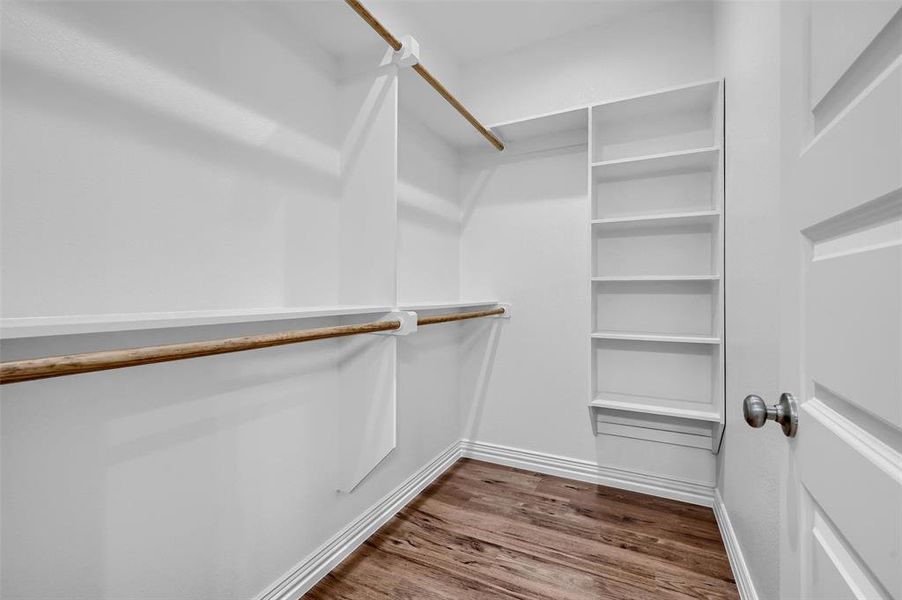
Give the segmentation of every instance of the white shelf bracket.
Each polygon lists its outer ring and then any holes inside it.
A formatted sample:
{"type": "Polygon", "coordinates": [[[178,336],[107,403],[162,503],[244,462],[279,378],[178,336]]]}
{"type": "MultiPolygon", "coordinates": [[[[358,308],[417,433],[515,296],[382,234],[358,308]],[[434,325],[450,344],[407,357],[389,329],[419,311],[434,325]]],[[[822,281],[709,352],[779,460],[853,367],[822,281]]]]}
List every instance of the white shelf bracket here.
{"type": "Polygon", "coordinates": [[[499,315],[496,315],[492,318],[503,319],[511,319],[511,303],[498,303],[498,307],[505,309],[503,313],[499,315]]]}
{"type": "Polygon", "coordinates": [[[392,59],[393,63],[400,67],[412,67],[420,62],[420,48],[416,39],[409,35],[405,35],[400,40],[402,45],[401,49],[395,52],[392,59]]]}
{"type": "Polygon", "coordinates": [[[417,313],[413,311],[396,310],[388,313],[378,320],[378,322],[387,321],[400,321],[401,325],[398,329],[381,332],[375,332],[374,335],[381,335],[404,336],[417,332],[417,322],[418,318],[417,313]]]}

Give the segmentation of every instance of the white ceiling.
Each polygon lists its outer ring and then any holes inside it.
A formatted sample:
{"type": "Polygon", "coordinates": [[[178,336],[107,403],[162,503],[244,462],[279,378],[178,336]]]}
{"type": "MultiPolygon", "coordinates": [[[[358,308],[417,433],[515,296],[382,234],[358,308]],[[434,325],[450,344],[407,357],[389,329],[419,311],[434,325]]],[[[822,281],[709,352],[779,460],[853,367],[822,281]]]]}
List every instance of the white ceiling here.
{"type": "Polygon", "coordinates": [[[481,57],[509,51],[570,32],[598,25],[625,15],[648,9],[661,2],[646,0],[425,0],[427,1],[386,2],[414,18],[422,29],[421,37],[439,44],[463,62],[475,60],[481,57]]]}
{"type": "MultiPolygon", "coordinates": [[[[430,47],[439,46],[448,58],[461,65],[488,56],[506,52],[659,7],[663,4],[681,0],[362,0],[365,6],[396,36],[414,35],[427,55],[430,47]]],[[[386,49],[386,43],[342,0],[292,0],[261,3],[287,24],[304,42],[313,42],[338,60],[353,59],[369,55],[379,57],[386,49]]],[[[412,71],[403,70],[400,102],[412,117],[422,122],[458,148],[483,144],[482,137],[437,94],[412,71]]]]}
{"type": "MultiPolygon", "coordinates": [[[[459,62],[469,62],[481,57],[505,52],[564,34],[659,6],[669,0],[364,0],[364,5],[398,37],[407,34],[414,35],[423,47],[431,43],[439,45],[459,62]]],[[[292,4],[293,20],[316,42],[339,59],[371,50],[384,48],[384,43],[342,0],[309,0],[292,4]]]]}

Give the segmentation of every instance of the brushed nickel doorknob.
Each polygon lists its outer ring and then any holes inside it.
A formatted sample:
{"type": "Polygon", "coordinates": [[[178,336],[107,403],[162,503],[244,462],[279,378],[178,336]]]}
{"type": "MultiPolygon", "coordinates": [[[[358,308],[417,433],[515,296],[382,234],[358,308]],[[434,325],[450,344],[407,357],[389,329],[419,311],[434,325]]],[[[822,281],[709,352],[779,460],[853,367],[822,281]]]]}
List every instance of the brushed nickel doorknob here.
{"type": "Polygon", "coordinates": [[[768,407],[762,398],[753,394],[746,397],[743,403],[743,413],[746,421],[751,427],[759,428],[765,425],[768,420],[773,420],[781,425],[784,433],[787,437],[795,437],[798,426],[798,416],[797,403],[793,395],[787,392],[781,395],[779,403],[768,407]]]}

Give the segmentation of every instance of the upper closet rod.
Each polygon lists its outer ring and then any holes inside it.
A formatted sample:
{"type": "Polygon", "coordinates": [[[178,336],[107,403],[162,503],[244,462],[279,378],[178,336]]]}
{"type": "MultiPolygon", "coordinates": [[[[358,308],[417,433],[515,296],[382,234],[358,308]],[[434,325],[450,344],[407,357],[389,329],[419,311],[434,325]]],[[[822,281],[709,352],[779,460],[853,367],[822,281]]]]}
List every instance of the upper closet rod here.
{"type": "MultiPolygon", "coordinates": [[[[289,331],[215,340],[84,353],[14,361],[0,363],[0,384],[13,383],[178,360],[347,336],[396,330],[402,327],[401,320],[387,320],[361,324],[289,331]]],[[[496,309],[439,315],[419,318],[418,325],[433,324],[503,314],[505,309],[500,307],[496,309]]]]}
{"type": "MultiPolygon", "coordinates": [[[[468,110],[421,64],[417,62],[412,68],[447,101],[500,152],[504,149],[504,144],[492,131],[480,123],[472,113],[468,110]]],[[[394,51],[401,51],[402,43],[390,32],[357,0],[344,0],[356,12],[385,40],[394,51]]]]}

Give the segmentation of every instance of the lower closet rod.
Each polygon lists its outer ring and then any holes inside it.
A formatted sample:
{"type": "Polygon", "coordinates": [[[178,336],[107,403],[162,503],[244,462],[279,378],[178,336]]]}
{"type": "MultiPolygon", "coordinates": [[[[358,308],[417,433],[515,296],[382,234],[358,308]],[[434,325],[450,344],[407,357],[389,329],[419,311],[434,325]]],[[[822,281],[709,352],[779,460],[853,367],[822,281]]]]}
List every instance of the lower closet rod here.
{"type": "MultiPolygon", "coordinates": [[[[75,354],[4,362],[0,363],[0,384],[14,383],[178,360],[333,338],[395,330],[399,329],[403,323],[397,320],[389,320],[361,324],[289,331],[204,341],[75,354]]],[[[439,315],[417,319],[419,326],[489,316],[504,313],[504,307],[490,310],[439,315]]]]}
{"type": "Polygon", "coordinates": [[[436,324],[476,318],[498,315],[503,314],[506,310],[502,307],[492,309],[459,313],[453,313],[438,315],[423,317],[419,317],[417,321],[417,326],[436,324]]]}
{"type": "Polygon", "coordinates": [[[402,323],[396,319],[362,324],[289,331],[204,341],[75,354],[14,361],[0,363],[0,384],[12,383],[164,362],[319,340],[400,329],[402,323]]]}

